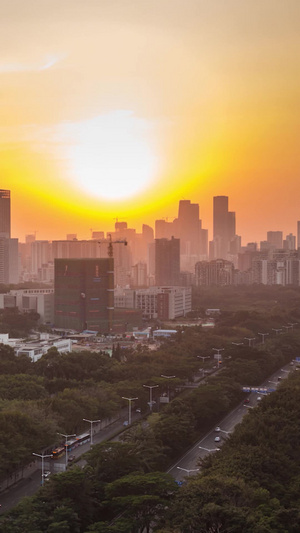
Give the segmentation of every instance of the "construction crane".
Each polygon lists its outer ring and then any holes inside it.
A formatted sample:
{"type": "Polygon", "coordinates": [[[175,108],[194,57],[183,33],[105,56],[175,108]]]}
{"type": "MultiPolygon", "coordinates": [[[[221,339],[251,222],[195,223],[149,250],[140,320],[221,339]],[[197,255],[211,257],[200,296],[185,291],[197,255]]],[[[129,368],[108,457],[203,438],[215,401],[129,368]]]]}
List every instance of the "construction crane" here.
{"type": "Polygon", "coordinates": [[[120,240],[114,240],[113,242],[111,234],[108,234],[108,239],[105,239],[101,241],[98,241],[99,245],[104,243],[108,243],[108,249],[107,254],[108,252],[108,257],[112,258],[113,256],[113,244],[121,243],[125,245],[126,247],[128,243],[126,239],[120,240]]]}

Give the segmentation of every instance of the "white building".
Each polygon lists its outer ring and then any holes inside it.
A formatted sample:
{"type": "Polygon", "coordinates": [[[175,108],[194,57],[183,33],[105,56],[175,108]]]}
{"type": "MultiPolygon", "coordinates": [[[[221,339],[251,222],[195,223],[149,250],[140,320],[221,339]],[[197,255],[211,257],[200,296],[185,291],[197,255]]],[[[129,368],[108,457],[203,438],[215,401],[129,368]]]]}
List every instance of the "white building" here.
{"type": "Polygon", "coordinates": [[[34,363],[43,356],[50,348],[55,347],[59,353],[72,352],[72,340],[60,337],[47,334],[41,334],[39,340],[34,340],[27,342],[21,339],[9,339],[9,334],[0,334],[0,343],[8,345],[14,349],[16,355],[24,354],[29,356],[34,363]]]}
{"type": "Polygon", "coordinates": [[[122,295],[119,289],[115,290],[115,307],[131,307],[137,309],[141,309],[145,318],[150,319],[157,318],[163,320],[168,320],[183,316],[192,310],[191,295],[191,287],[170,286],[158,287],[154,286],[146,289],[139,289],[135,290],[127,289],[122,289],[122,295]]]}

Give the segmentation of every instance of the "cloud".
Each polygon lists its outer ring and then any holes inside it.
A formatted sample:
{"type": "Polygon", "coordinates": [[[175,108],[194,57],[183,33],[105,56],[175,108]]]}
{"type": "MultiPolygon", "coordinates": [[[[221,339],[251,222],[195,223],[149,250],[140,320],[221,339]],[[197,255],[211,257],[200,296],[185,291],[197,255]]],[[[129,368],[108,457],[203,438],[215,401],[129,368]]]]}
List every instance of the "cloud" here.
{"type": "Polygon", "coordinates": [[[53,66],[59,62],[63,58],[56,56],[49,56],[44,58],[42,62],[38,63],[17,63],[19,62],[13,63],[0,63],[0,74],[8,73],[23,72],[34,72],[43,71],[53,67],[53,66]]]}

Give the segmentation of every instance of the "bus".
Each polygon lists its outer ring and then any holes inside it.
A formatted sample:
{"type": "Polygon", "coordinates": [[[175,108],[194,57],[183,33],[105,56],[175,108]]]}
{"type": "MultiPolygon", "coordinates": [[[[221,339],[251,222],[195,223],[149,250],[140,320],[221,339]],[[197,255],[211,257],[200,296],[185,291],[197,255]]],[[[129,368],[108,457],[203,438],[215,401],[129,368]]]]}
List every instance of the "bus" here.
{"type": "Polygon", "coordinates": [[[90,441],[91,438],[89,433],[85,433],[75,437],[67,442],[68,443],[64,445],[64,448],[66,448],[68,452],[71,451],[77,447],[90,441]]]}
{"type": "Polygon", "coordinates": [[[52,457],[53,459],[57,459],[64,455],[65,451],[65,447],[63,446],[58,446],[60,447],[56,447],[53,451],[52,449],[52,457]]]}

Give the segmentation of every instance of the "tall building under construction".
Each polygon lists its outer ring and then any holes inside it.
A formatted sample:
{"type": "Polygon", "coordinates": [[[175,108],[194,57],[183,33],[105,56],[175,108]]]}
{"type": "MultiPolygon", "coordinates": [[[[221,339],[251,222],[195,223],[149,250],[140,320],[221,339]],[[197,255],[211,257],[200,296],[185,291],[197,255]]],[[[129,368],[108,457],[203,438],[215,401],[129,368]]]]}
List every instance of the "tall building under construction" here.
{"type": "Polygon", "coordinates": [[[97,259],[55,259],[55,314],[54,318],[56,327],[67,329],[72,329],[77,331],[90,330],[106,333],[110,332],[112,325],[114,302],[114,262],[113,258],[99,258],[97,259]]]}

